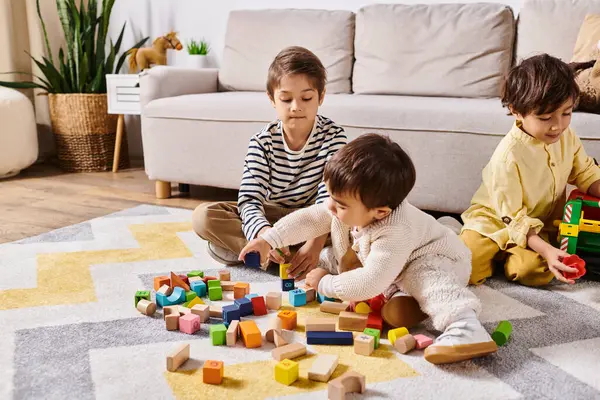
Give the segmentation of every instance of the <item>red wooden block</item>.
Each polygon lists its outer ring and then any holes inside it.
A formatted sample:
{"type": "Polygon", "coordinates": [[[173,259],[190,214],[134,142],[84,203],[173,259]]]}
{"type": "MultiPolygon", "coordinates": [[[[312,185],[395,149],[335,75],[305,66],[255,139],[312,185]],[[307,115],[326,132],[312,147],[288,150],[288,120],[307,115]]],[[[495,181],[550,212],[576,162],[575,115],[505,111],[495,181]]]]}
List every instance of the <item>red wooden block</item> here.
{"type": "Polygon", "coordinates": [[[379,313],[371,312],[368,316],[367,323],[367,327],[369,328],[378,329],[381,333],[383,326],[383,321],[381,316],[379,313]]]}
{"type": "Polygon", "coordinates": [[[208,286],[208,281],[211,280],[217,280],[217,278],[212,276],[205,276],[203,279],[204,283],[208,286]]]}
{"type": "Polygon", "coordinates": [[[267,314],[267,310],[264,297],[262,296],[257,296],[259,297],[255,297],[251,298],[252,305],[253,307],[253,311],[254,315],[258,316],[267,314]]]}
{"type": "Polygon", "coordinates": [[[189,285],[189,279],[187,275],[183,274],[178,274],[178,275],[185,283],[189,285]]]}
{"type": "Polygon", "coordinates": [[[379,313],[385,302],[385,297],[381,294],[369,300],[368,303],[372,311],[372,312],[376,312],[379,313]]]}

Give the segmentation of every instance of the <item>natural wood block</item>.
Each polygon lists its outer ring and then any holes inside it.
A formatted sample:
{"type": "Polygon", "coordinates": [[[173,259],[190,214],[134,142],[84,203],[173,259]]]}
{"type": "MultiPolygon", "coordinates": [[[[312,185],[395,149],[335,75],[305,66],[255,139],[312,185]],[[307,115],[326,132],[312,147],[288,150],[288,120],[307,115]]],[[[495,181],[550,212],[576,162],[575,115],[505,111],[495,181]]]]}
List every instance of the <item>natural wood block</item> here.
{"type": "Polygon", "coordinates": [[[327,318],[311,317],[307,317],[305,321],[305,332],[312,331],[336,331],[336,318],[327,318]]]}
{"type": "Polygon", "coordinates": [[[179,287],[183,288],[186,292],[191,290],[190,289],[189,285],[184,282],[182,278],[175,274],[176,273],[171,272],[170,275],[170,284],[171,288],[178,287],[179,287]]]}
{"type": "Polygon", "coordinates": [[[366,356],[370,356],[373,352],[375,347],[375,338],[372,336],[364,334],[360,334],[354,338],[354,353],[366,356]]]}
{"type": "Polygon", "coordinates": [[[182,315],[191,314],[191,309],[187,307],[181,306],[183,305],[178,305],[178,310],[181,316],[182,315]]]}
{"type": "Polygon", "coordinates": [[[223,291],[234,291],[234,287],[236,283],[237,282],[234,282],[226,280],[221,280],[221,286],[223,291]]]}
{"type": "Polygon", "coordinates": [[[291,359],[299,357],[303,355],[307,352],[306,346],[300,343],[292,343],[287,345],[273,349],[272,352],[272,357],[277,361],[281,361],[284,359],[291,359]]]}
{"type": "Polygon", "coordinates": [[[249,283],[237,282],[234,286],[234,299],[244,298],[246,294],[249,294],[249,283]]]}
{"type": "Polygon", "coordinates": [[[239,323],[239,328],[241,333],[242,339],[244,343],[247,348],[254,348],[262,346],[262,336],[260,331],[256,324],[252,319],[248,321],[243,321],[239,323]]]}
{"type": "Polygon", "coordinates": [[[226,335],[226,342],[227,346],[235,346],[237,340],[239,325],[240,320],[233,320],[230,324],[227,330],[226,335]]]}
{"type": "Polygon", "coordinates": [[[225,270],[220,270],[218,274],[219,275],[219,279],[221,282],[222,285],[222,281],[230,281],[231,278],[229,270],[223,269],[225,270]]]}
{"type": "Polygon", "coordinates": [[[281,332],[282,328],[282,320],[278,317],[274,317],[269,320],[269,326],[266,332],[265,333],[265,339],[269,342],[274,342],[274,332],[281,332]]]}
{"type": "Polygon", "coordinates": [[[282,320],[282,328],[288,330],[295,330],[297,325],[297,313],[294,311],[289,310],[285,310],[278,313],[278,317],[282,320]]]}
{"type": "Polygon", "coordinates": [[[348,303],[341,303],[329,301],[323,301],[320,306],[320,311],[322,312],[335,314],[339,314],[343,311],[346,311],[348,307],[348,303]]]}
{"type": "Polygon", "coordinates": [[[166,319],[166,317],[169,315],[175,315],[179,316],[180,315],[178,306],[174,305],[176,306],[169,306],[163,307],[163,319],[167,320],[166,319]]]}
{"type": "Polygon", "coordinates": [[[211,305],[210,307],[209,305],[209,311],[210,317],[218,318],[222,318],[223,317],[222,308],[219,306],[215,306],[211,305]]]}
{"type": "Polygon", "coordinates": [[[306,293],[306,302],[307,304],[316,300],[316,290],[313,288],[306,286],[302,288],[306,293]]]}
{"type": "Polygon", "coordinates": [[[143,314],[149,316],[153,315],[156,311],[156,304],[149,301],[145,299],[141,299],[143,300],[139,300],[136,308],[143,314]]]}
{"type": "Polygon", "coordinates": [[[346,397],[346,393],[364,393],[365,389],[365,376],[351,370],[345,373],[339,377],[329,382],[328,387],[328,400],[344,400],[346,397]]]}
{"type": "Polygon", "coordinates": [[[368,316],[364,314],[353,313],[355,312],[342,311],[339,315],[339,329],[344,330],[353,331],[357,331],[362,332],[366,328],[368,316]]]}
{"type": "Polygon", "coordinates": [[[299,375],[299,364],[293,361],[288,359],[284,359],[277,364],[274,369],[274,376],[276,381],[285,385],[290,385],[298,379],[299,375]]]}
{"type": "Polygon", "coordinates": [[[166,296],[167,296],[171,295],[172,291],[172,288],[167,284],[163,284],[157,291],[157,293],[160,293],[166,296]]]}
{"type": "Polygon", "coordinates": [[[398,338],[395,340],[393,345],[401,354],[405,354],[415,348],[417,343],[415,339],[412,335],[408,334],[398,338]]]}
{"type": "Polygon", "coordinates": [[[269,292],[266,297],[266,304],[268,309],[277,310],[279,310],[281,306],[282,301],[282,297],[281,292],[269,292]]]}
{"type": "Polygon", "coordinates": [[[157,276],[159,277],[154,277],[154,290],[157,291],[164,285],[168,285],[170,284],[170,280],[169,276],[157,276]]]}
{"type": "Polygon", "coordinates": [[[209,384],[221,384],[224,374],[224,363],[221,361],[207,360],[203,367],[203,382],[209,384]]]}
{"type": "Polygon", "coordinates": [[[191,288],[191,286],[192,282],[199,281],[203,281],[203,277],[197,276],[191,276],[193,277],[188,277],[188,280],[191,288]]]}
{"type": "Polygon", "coordinates": [[[274,331],[273,335],[274,339],[274,343],[276,347],[281,347],[286,345],[289,344],[283,337],[282,332],[280,331],[274,331]]]}
{"type": "Polygon", "coordinates": [[[195,314],[199,316],[200,316],[200,320],[203,324],[204,323],[208,321],[210,317],[210,313],[209,306],[204,304],[199,304],[201,305],[194,305],[191,309],[191,313],[195,314]]]}
{"type": "Polygon", "coordinates": [[[166,325],[166,329],[170,331],[177,330],[178,330],[179,326],[179,320],[180,316],[178,312],[177,313],[168,315],[165,317],[166,325]]]}
{"type": "Polygon", "coordinates": [[[328,382],[330,378],[337,366],[339,361],[339,355],[320,354],[311,366],[308,372],[308,379],[313,381],[328,382]]]}
{"type": "Polygon", "coordinates": [[[189,359],[190,353],[190,344],[181,344],[172,352],[167,356],[167,370],[171,372],[175,372],[179,367],[189,359]]]}

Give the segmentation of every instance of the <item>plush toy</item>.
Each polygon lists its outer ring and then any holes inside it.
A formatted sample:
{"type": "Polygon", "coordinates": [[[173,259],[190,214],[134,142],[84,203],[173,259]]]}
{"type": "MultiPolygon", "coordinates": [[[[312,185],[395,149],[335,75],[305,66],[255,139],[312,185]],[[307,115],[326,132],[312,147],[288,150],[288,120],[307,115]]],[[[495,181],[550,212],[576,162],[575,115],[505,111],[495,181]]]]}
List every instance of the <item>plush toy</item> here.
{"type": "Polygon", "coordinates": [[[153,41],[152,48],[135,48],[129,51],[129,73],[136,73],[150,67],[153,65],[167,65],[167,56],[166,58],[167,49],[174,49],[178,51],[182,49],[183,47],[175,32],[171,31],[167,35],[159,37],[153,41]]]}
{"type": "Polygon", "coordinates": [[[580,95],[577,109],[583,111],[600,114],[600,40],[590,53],[591,61],[583,62],[574,62],[569,64],[575,73],[577,82],[580,89],[580,95]]]}

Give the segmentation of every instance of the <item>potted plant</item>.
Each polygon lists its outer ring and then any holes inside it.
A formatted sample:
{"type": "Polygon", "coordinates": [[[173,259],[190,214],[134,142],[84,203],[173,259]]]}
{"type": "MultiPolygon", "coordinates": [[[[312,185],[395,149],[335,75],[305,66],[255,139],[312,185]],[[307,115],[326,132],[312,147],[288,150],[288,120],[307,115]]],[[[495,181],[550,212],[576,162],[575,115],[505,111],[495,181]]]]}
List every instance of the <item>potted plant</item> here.
{"type": "Polygon", "coordinates": [[[207,65],[207,56],[210,51],[210,46],[208,42],[203,39],[199,41],[192,39],[186,46],[188,53],[187,62],[187,66],[191,68],[205,68],[207,65]]]}
{"type": "MultiPolygon", "coordinates": [[[[112,162],[116,133],[117,115],[107,114],[106,74],[117,73],[121,68],[129,51],[119,54],[125,29],[124,24],[116,41],[107,43],[107,36],[110,17],[115,0],[89,0],[87,8],[82,0],[78,8],[74,0],[55,0],[66,43],[66,51],[61,47],[58,54],[58,59],[54,59],[49,43],[45,25],[40,11],[39,0],[36,0],[38,16],[43,30],[47,54],[40,59],[32,58],[43,76],[32,75],[32,80],[23,82],[0,82],[1,86],[17,88],[33,88],[42,89],[49,97],[50,116],[52,128],[56,141],[59,166],[68,171],[87,172],[109,170],[112,162]]],[[[131,48],[140,47],[149,38],[145,38],[131,48]]],[[[125,163],[129,160],[125,156],[125,163]]]]}

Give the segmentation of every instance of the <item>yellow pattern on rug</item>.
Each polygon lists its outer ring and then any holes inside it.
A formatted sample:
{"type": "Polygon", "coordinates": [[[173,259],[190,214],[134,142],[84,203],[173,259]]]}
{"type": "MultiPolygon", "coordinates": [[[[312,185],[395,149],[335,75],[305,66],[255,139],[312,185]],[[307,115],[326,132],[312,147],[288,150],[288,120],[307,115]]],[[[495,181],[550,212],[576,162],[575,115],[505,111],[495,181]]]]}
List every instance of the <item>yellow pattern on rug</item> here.
{"type": "Polygon", "coordinates": [[[139,244],[140,248],[128,249],[68,252],[41,254],[37,258],[37,287],[25,289],[12,289],[0,291],[0,310],[14,309],[30,307],[93,302],[97,300],[89,266],[98,264],[180,258],[191,257],[192,253],[178,237],[176,233],[192,231],[191,222],[183,223],[165,223],[130,225],[129,229],[139,244]]]}

